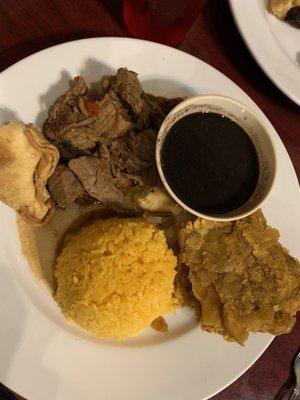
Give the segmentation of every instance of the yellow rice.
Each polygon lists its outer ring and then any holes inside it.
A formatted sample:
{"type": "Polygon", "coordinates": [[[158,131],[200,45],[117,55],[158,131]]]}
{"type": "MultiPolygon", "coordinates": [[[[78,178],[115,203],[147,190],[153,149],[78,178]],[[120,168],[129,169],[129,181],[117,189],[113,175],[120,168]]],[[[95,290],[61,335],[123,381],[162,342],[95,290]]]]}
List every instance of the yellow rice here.
{"type": "Polygon", "coordinates": [[[58,285],[55,297],[66,317],[99,337],[113,337],[117,339],[121,339],[135,335],[145,328],[156,318],[173,310],[172,297],[174,285],[176,258],[166,244],[165,234],[141,218],[132,218],[124,219],[113,218],[97,221],[83,228],[70,238],[57,260],[55,273],[58,285]]]}

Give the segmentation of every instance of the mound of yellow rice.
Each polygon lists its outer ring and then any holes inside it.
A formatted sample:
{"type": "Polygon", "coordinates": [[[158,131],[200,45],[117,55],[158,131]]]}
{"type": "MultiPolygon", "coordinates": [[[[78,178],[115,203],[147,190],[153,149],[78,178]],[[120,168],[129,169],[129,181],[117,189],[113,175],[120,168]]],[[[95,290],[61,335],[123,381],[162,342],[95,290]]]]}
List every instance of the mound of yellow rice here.
{"type": "Polygon", "coordinates": [[[174,285],[176,258],[167,245],[164,233],[141,218],[131,218],[125,219],[112,218],[104,220],[99,220],[83,228],[70,238],[57,260],[56,268],[57,288],[55,296],[65,316],[85,329],[100,337],[112,337],[120,339],[136,335],[145,328],[155,319],[161,315],[173,311],[172,296],[174,285]]]}

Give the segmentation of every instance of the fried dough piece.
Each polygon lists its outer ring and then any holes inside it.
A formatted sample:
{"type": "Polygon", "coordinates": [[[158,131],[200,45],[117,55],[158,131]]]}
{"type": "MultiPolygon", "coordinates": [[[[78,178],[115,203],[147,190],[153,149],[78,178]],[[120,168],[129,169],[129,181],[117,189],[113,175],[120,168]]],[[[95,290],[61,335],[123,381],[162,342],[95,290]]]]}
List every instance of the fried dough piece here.
{"type": "Polygon", "coordinates": [[[181,259],[190,269],[189,278],[192,284],[193,292],[202,305],[202,328],[208,331],[221,334],[228,340],[234,340],[241,344],[245,343],[249,332],[267,332],[277,335],[289,332],[294,325],[296,312],[300,309],[300,265],[298,261],[288,254],[287,250],[278,243],[279,231],[268,226],[261,210],[246,218],[235,222],[216,222],[199,219],[195,222],[188,223],[181,233],[182,250],[181,259]]]}
{"type": "Polygon", "coordinates": [[[285,17],[289,10],[293,8],[293,7],[300,6],[300,0],[269,0],[268,7],[270,12],[277,17],[277,18],[282,19],[285,17]]]}
{"type": "Polygon", "coordinates": [[[59,160],[59,153],[55,146],[49,143],[37,129],[32,125],[25,125],[17,122],[13,122],[0,127],[0,200],[18,212],[26,223],[33,225],[41,225],[47,222],[52,215],[53,207],[52,201],[46,186],[48,178],[51,176],[59,160]]]}

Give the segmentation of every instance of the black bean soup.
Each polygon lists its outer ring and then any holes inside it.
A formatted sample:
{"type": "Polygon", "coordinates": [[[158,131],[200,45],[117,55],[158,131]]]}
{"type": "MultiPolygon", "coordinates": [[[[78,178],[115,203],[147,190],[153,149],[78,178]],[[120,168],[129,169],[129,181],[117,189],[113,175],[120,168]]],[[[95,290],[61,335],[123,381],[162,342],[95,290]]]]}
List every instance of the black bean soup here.
{"type": "Polygon", "coordinates": [[[259,164],[256,150],[251,140],[247,134],[238,124],[226,117],[212,112],[197,112],[188,115],[177,121],[171,128],[167,134],[162,145],[161,156],[163,173],[171,189],[180,200],[195,211],[211,214],[222,214],[238,209],[251,197],[257,185],[259,176],[259,164]]]}

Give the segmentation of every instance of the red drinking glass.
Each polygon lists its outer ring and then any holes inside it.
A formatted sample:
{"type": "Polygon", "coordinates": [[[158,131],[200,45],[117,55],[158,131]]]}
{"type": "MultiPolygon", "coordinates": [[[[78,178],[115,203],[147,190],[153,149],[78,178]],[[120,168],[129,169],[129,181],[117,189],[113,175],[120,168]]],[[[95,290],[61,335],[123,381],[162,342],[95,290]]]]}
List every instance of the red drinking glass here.
{"type": "Polygon", "coordinates": [[[127,31],[134,37],[162,43],[173,46],[178,45],[184,38],[191,25],[198,14],[200,9],[207,0],[123,0],[123,22],[127,31]]]}

